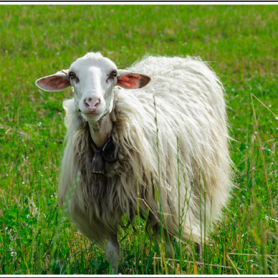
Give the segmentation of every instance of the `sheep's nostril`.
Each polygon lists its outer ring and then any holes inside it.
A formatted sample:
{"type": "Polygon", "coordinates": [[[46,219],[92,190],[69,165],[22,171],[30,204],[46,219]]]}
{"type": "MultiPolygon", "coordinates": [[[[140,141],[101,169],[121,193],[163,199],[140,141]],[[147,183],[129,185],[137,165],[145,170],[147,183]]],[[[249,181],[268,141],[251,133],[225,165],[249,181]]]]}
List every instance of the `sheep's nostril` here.
{"type": "Polygon", "coordinates": [[[91,106],[90,105],[89,100],[85,99],[84,100],[84,105],[87,107],[91,106]]]}
{"type": "Polygon", "coordinates": [[[93,103],[94,107],[96,107],[100,104],[100,100],[97,100],[94,104],[93,103]]]}

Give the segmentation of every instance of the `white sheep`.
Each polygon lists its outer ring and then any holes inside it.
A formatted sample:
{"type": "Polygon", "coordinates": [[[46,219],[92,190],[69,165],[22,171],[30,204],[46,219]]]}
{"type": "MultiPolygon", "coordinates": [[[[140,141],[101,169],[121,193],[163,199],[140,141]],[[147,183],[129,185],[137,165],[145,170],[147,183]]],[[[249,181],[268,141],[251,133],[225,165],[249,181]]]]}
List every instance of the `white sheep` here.
{"type": "Polygon", "coordinates": [[[231,179],[231,163],[228,151],[228,136],[223,88],[215,73],[203,62],[198,58],[160,57],[146,57],[126,70],[119,70],[113,62],[99,53],[87,53],[84,57],[77,59],[68,70],[62,70],[55,74],[37,79],[36,86],[47,91],[60,91],[70,86],[74,87],[74,98],[63,102],[63,106],[66,111],[65,124],[67,128],[66,145],[62,162],[58,193],[59,203],[62,207],[72,187],[77,184],[68,203],[67,214],[83,235],[102,246],[107,242],[107,260],[112,263],[113,272],[117,272],[119,257],[119,244],[117,240],[117,230],[124,212],[130,221],[137,215],[137,200],[142,217],[149,211],[146,231],[155,239],[160,233],[160,225],[163,225],[168,256],[174,251],[171,242],[172,236],[179,237],[179,226],[182,230],[181,240],[191,239],[198,244],[205,238],[204,229],[211,230],[211,224],[221,216],[221,209],[226,206],[232,184],[231,179]]]}

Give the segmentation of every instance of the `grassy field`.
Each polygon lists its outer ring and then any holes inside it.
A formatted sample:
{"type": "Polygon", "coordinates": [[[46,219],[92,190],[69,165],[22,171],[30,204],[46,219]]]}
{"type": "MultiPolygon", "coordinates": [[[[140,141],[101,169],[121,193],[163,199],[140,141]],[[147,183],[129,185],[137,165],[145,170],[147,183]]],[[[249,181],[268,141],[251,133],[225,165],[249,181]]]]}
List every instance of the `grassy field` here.
{"type": "Polygon", "coordinates": [[[278,124],[278,27],[278,6],[234,6],[222,5],[216,6],[114,5],[54,6],[0,5],[1,94],[0,111],[0,197],[0,274],[108,274],[110,269],[105,257],[105,252],[86,239],[71,225],[63,212],[57,207],[56,194],[65,130],[63,118],[62,100],[72,97],[71,89],[55,93],[47,93],[40,90],[34,85],[35,79],[66,68],[77,58],[89,51],[99,51],[114,61],[122,69],[147,53],[174,56],[198,56],[207,61],[220,77],[226,90],[226,100],[231,136],[234,140],[230,142],[230,152],[234,165],[234,181],[236,185],[228,209],[224,210],[223,221],[215,224],[215,230],[204,247],[203,264],[197,265],[197,257],[192,242],[184,242],[181,249],[175,240],[176,260],[174,268],[165,265],[162,244],[154,245],[144,234],[145,221],[137,219],[134,224],[136,231],[131,227],[119,233],[121,258],[118,271],[123,274],[168,274],[172,273],[191,274],[249,274],[278,273],[278,244],[277,209],[278,163],[277,146],[278,124]]]}

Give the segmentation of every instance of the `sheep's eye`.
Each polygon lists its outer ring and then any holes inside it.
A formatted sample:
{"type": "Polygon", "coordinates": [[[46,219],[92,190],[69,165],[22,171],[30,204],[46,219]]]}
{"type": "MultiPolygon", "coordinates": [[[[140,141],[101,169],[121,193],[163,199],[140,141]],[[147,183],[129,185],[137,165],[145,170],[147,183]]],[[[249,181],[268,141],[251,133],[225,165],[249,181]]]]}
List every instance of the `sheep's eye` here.
{"type": "Polygon", "coordinates": [[[107,75],[108,77],[106,81],[107,82],[115,80],[115,76],[116,78],[118,74],[117,71],[118,70],[114,70],[112,71],[107,75]]]}
{"type": "Polygon", "coordinates": [[[114,70],[110,72],[109,77],[110,78],[115,78],[117,76],[117,72],[118,71],[114,70]]]}
{"type": "Polygon", "coordinates": [[[118,76],[117,75],[117,71],[112,71],[110,75],[114,77],[118,76]]]}
{"type": "Polygon", "coordinates": [[[73,72],[69,72],[69,78],[72,79],[76,78],[76,74],[73,72]]]}
{"type": "Polygon", "coordinates": [[[73,72],[69,72],[69,76],[70,80],[75,80],[77,84],[79,81],[79,80],[75,73],[73,72]]]}

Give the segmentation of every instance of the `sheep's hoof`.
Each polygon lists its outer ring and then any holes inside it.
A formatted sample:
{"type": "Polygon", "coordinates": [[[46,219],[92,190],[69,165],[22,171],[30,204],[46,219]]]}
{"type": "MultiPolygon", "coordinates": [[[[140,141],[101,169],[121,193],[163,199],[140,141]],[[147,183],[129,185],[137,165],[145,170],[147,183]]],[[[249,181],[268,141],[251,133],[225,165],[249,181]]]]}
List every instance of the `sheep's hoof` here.
{"type": "Polygon", "coordinates": [[[197,267],[199,272],[203,271],[202,270],[202,262],[203,264],[201,257],[201,248],[199,244],[197,243],[195,243],[195,251],[199,257],[197,260],[197,264],[198,262],[197,267]]]}
{"type": "Polygon", "coordinates": [[[197,243],[195,243],[195,252],[199,255],[201,255],[201,248],[199,244],[197,243]]]}
{"type": "Polygon", "coordinates": [[[111,271],[109,274],[118,274],[118,268],[112,266],[111,271]]]}

